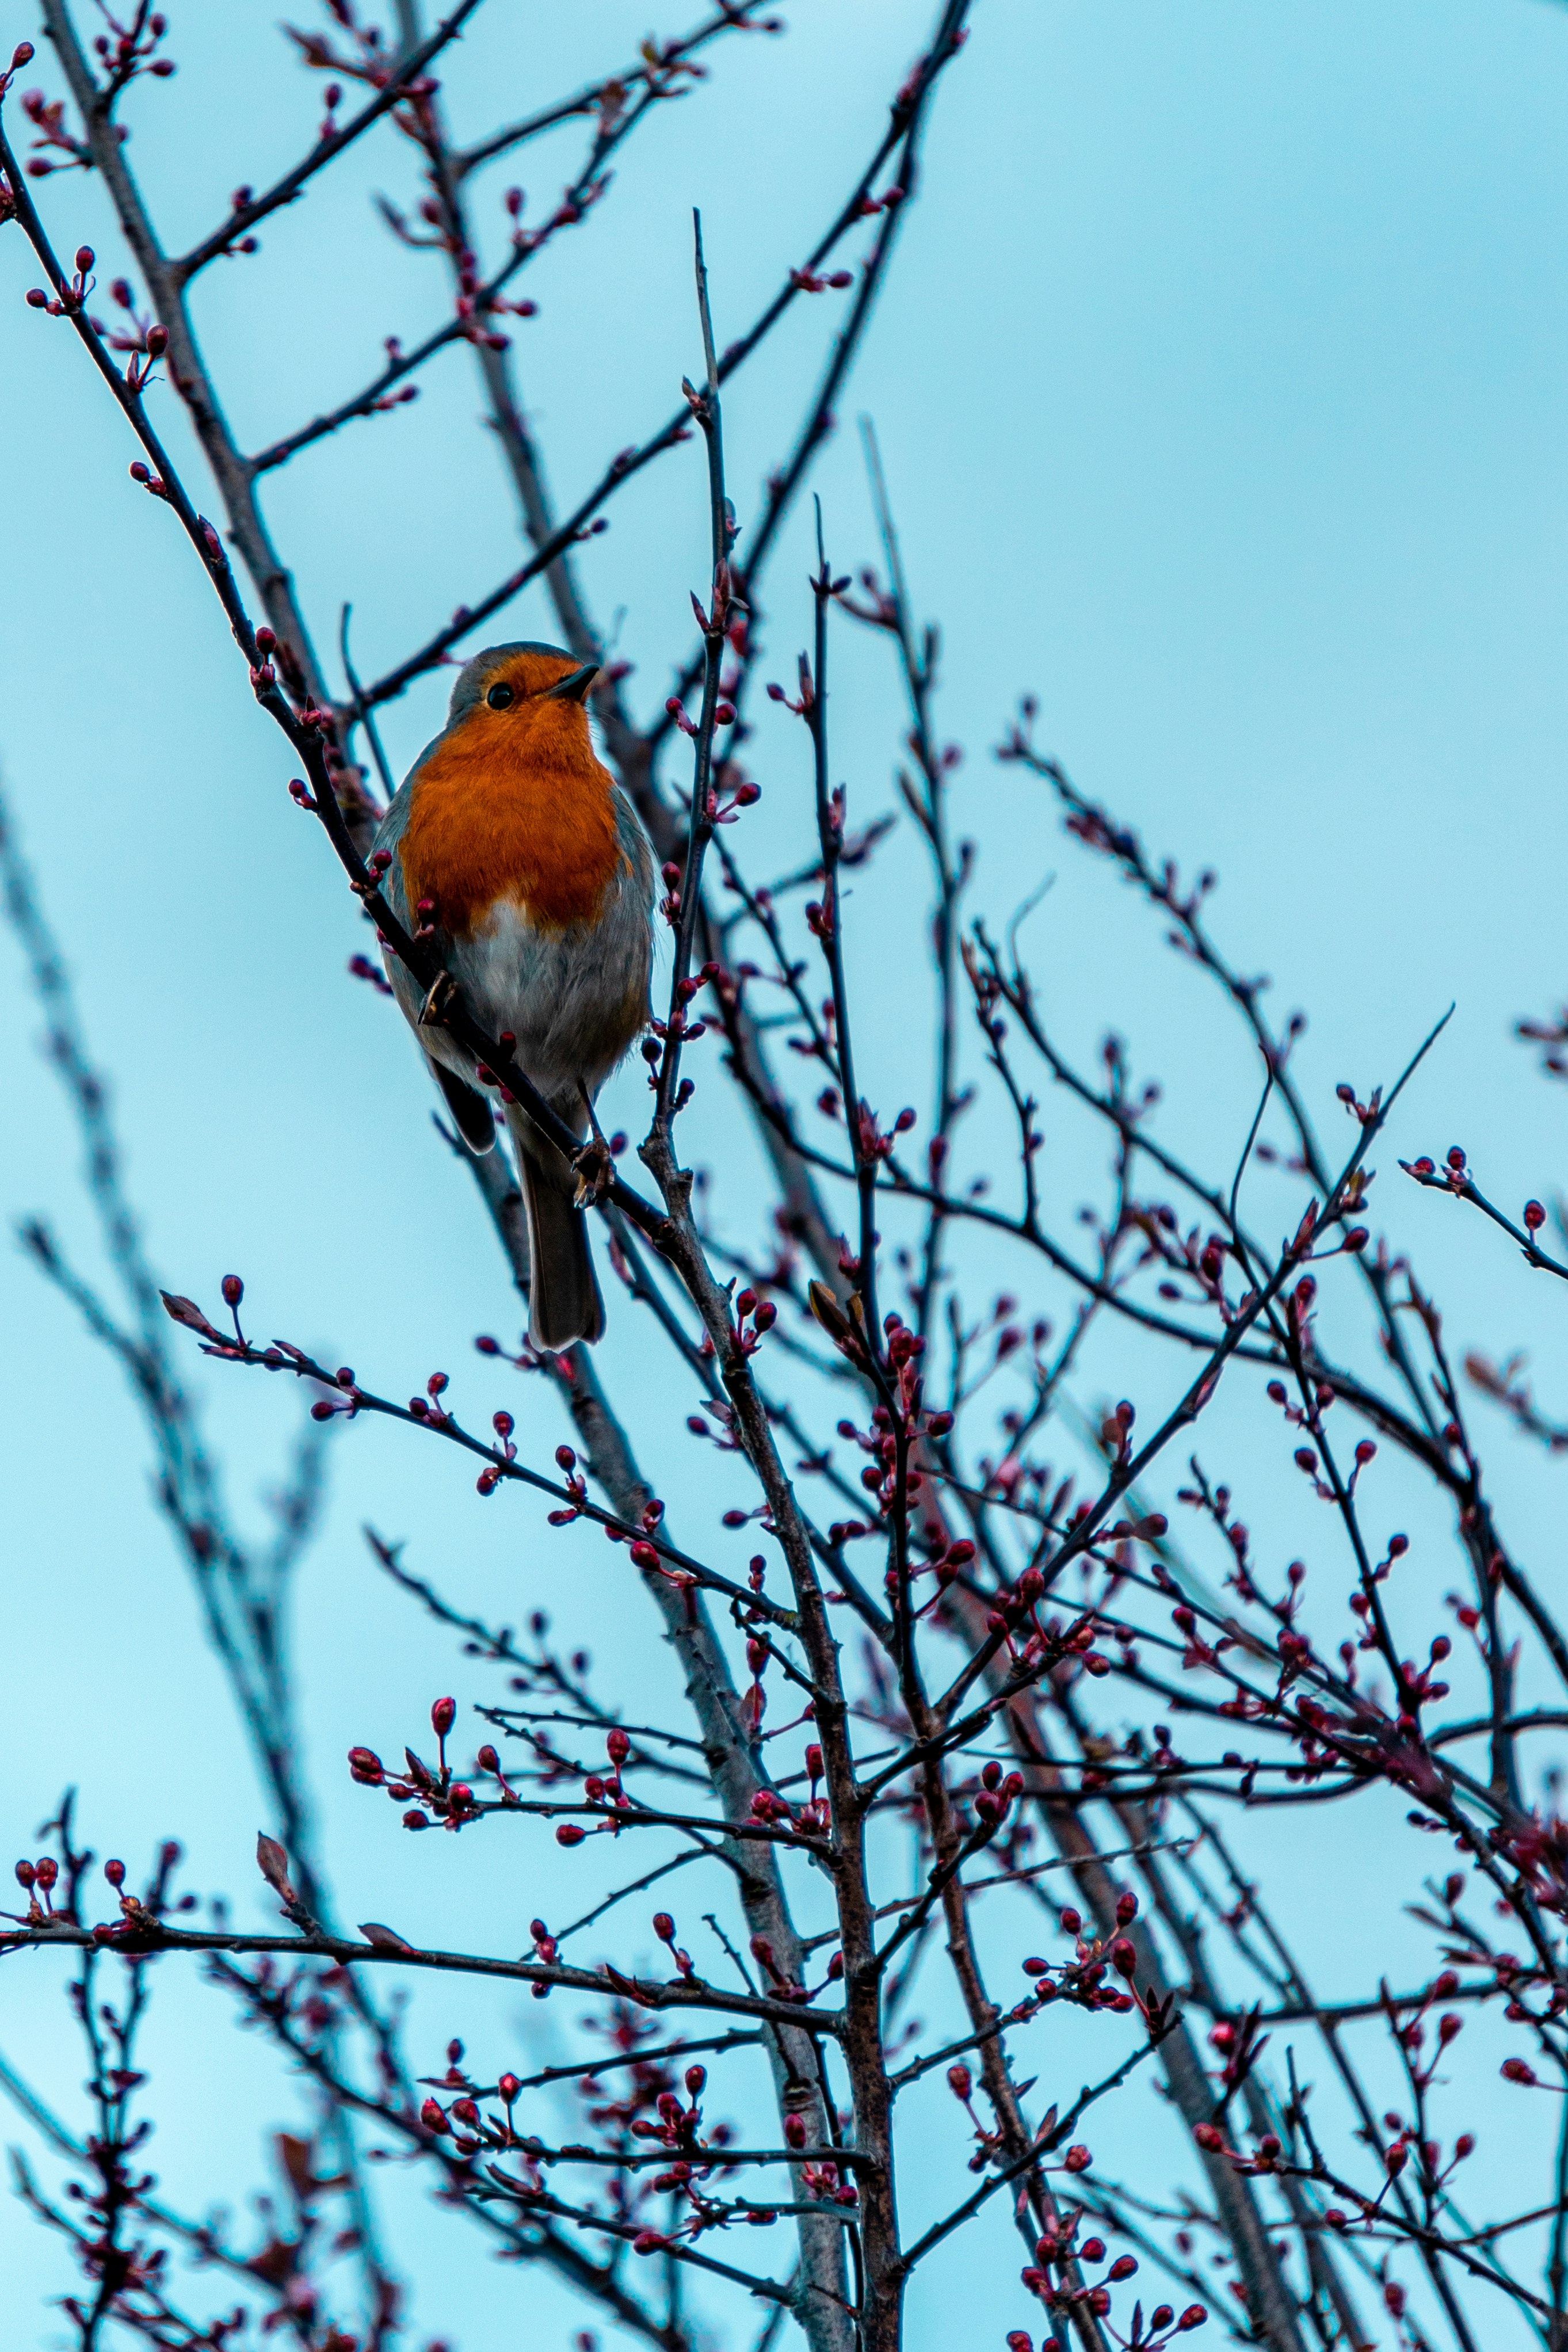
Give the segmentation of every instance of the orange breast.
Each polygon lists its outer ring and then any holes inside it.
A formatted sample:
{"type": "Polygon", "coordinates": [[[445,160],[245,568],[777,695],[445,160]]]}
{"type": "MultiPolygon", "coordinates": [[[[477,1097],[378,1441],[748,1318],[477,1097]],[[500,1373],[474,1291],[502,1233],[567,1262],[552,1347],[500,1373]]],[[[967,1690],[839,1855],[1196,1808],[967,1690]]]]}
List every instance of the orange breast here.
{"type": "Polygon", "coordinates": [[[491,726],[477,719],[459,727],[424,765],[416,782],[399,855],[411,906],[432,899],[440,926],[455,937],[470,932],[497,899],[518,903],[540,928],[558,929],[595,919],[621,858],[608,774],[586,745],[580,750],[561,728],[491,726]]]}

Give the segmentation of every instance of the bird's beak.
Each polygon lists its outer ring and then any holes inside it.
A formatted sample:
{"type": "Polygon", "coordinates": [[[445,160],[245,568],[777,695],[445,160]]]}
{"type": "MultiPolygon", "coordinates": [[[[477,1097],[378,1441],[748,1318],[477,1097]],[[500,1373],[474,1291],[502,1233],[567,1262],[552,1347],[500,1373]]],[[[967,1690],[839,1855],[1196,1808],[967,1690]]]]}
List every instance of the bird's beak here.
{"type": "Polygon", "coordinates": [[[582,703],[593,681],[599,673],[599,664],[589,663],[570,673],[548,690],[542,698],[559,698],[582,703]]]}

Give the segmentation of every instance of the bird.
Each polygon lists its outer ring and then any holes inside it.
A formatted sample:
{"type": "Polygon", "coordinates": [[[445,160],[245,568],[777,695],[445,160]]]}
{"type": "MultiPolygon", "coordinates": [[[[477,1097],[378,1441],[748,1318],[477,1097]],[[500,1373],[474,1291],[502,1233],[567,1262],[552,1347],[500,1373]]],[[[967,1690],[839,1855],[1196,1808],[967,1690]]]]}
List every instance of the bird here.
{"type": "MultiPolygon", "coordinates": [[[[475,1020],[503,1045],[575,1137],[585,1136],[599,1091],[649,1022],[655,857],[631,799],[595,754],[585,700],[599,667],[544,642],[508,642],[482,650],[457,675],[444,730],[421,752],[384,813],[371,852],[388,905],[408,932],[427,926],[475,1020]]],[[[529,1343],[549,1353],[603,1335],[604,1312],[573,1168],[517,1103],[504,1103],[526,1212],[529,1257],[529,1343]]],[[[497,1122],[475,1061],[432,1014],[431,995],[388,948],[387,976],[466,1146],[477,1155],[494,1147],[497,1122]]]]}

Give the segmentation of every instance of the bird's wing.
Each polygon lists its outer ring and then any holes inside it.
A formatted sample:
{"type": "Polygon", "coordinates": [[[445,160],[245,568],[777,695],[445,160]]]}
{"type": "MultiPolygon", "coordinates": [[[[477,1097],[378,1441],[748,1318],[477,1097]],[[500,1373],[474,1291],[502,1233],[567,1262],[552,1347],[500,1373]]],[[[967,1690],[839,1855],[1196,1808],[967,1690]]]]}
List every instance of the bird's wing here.
{"type": "Polygon", "coordinates": [[[443,1064],[426,1056],[463,1140],[478,1156],[493,1149],[496,1133],[494,1113],[488,1097],[443,1064]]]}

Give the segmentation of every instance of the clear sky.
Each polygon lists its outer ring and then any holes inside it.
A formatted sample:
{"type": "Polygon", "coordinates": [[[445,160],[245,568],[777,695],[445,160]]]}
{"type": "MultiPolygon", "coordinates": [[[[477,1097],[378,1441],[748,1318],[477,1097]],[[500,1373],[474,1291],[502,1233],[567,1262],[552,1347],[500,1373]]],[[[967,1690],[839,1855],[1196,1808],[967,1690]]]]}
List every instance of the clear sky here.
{"type": "MultiPolygon", "coordinates": [[[[1228,1167],[1255,1087],[1247,1055],[1122,892],[1062,840],[1052,808],[989,755],[1019,691],[1040,696],[1040,740],[1159,849],[1221,874],[1215,927],[1239,961],[1312,1014],[1301,1068],[1326,1118],[1336,1080],[1386,1080],[1450,1001],[1457,1013],[1385,1150],[1380,1210],[1447,1302],[1455,1348],[1530,1346],[1545,1402],[1568,1405],[1556,1310],[1506,1248],[1400,1184],[1394,1158],[1461,1140],[1506,1202],[1557,1188],[1565,1106],[1509,1033],[1568,993],[1563,950],[1568,11],[1536,0],[982,0],[936,110],[923,192],[819,479],[836,560],[875,555],[852,415],[875,415],[917,603],[944,627],[942,730],[966,745],[957,819],[980,845],[977,904],[1001,919],[1049,872],[1058,878],[1028,936],[1062,1035],[1087,1050],[1113,1024],[1167,1087],[1166,1136],[1228,1167]]],[[[167,519],[126,481],[129,442],[66,329],[22,309],[36,272],[16,231],[0,234],[7,559],[0,596],[0,770],[115,1098],[151,1256],[164,1282],[208,1299],[231,1265],[246,1274],[256,1319],[398,1391],[440,1365],[486,1406],[472,1336],[515,1324],[490,1241],[433,1136],[403,1033],[342,969],[361,938],[318,834],[291,809],[275,733],[248,706],[218,614],[167,519]]],[[[192,1884],[264,1918],[250,1871],[256,1783],[149,1490],[148,1451],[130,1397],[17,1250],[0,1246],[5,1819],[17,1853],[71,1780],[91,1843],[138,1863],[168,1832],[189,1847],[192,1884]]],[[[716,48],[710,80],[632,142],[599,223],[546,256],[517,341],[528,403],[563,499],[668,413],[696,358],[688,284],[690,206],[702,205],[721,344],[803,255],[869,147],[931,11],[908,0],[779,0],[787,34],[716,48]]],[[[449,1642],[391,1602],[365,1554],[368,1518],[471,1606],[515,1620],[542,1597],[616,1675],[666,1675],[647,1625],[622,1608],[603,1546],[546,1549],[535,1514],[473,1494],[393,1433],[362,1426],[335,1445],[329,1516],[297,1596],[302,1717],[343,1914],[508,1950],[533,1910],[575,1900],[557,1859],[391,1836],[389,1813],[347,1789],[341,1750],[409,1738],[438,1688],[484,1695],[449,1642]]],[[[267,504],[322,646],[350,598],[361,667],[374,673],[517,559],[512,511],[461,352],[413,406],[349,432],[275,483],[267,504]]],[[[359,383],[390,331],[412,340],[442,302],[432,265],[389,242],[368,199],[412,180],[390,135],[266,229],[262,256],[211,273],[196,314],[242,441],[261,445],[359,383]]],[[[308,141],[318,108],[262,5],[172,9],[176,78],[132,96],[133,159],[175,247],[213,226],[234,183],[263,184],[308,141]]],[[[150,2049],[164,2126],[150,2155],[174,2201],[244,2197],[263,2129],[289,2114],[270,2060],[193,1981],[162,1984],[150,2049]]],[[[695,448],[644,477],[582,560],[645,711],[662,701],[706,565],[695,448]]],[[[648,27],[643,0],[553,9],[492,0],[443,74],[457,123],[476,132],[626,56],[648,27]]],[[[92,1267],[76,1151],[9,940],[0,940],[0,1213],[47,1212],[92,1267]]],[[[468,2352],[499,2342],[517,2287],[393,2181],[399,2239],[421,2231],[419,2320],[468,2352]]],[[[810,382],[831,294],[726,399],[730,474],[743,520],[810,382]]],[[[883,1100],[909,1092],[907,960],[918,957],[919,866],[855,944],[883,1100]]],[[[900,713],[881,652],[845,643],[834,752],[862,815],[889,803],[900,713]]],[[[191,1368],[248,1525],[287,1454],[298,1400],[191,1368]]],[[[6,1968],[0,2047],[70,2106],[81,2069],[51,1960],[6,1968]]],[[[685,1455],[656,1354],[622,1310],[604,1356],[612,1393],[671,1426],[671,1510],[708,1530],[723,1503],[685,1455]]],[[[57,2342],[58,2253],[12,2206],[0,2206],[0,2269],[15,2341],[57,2342]]],[[[982,2288],[956,2255],[922,2300],[916,2351],[1023,2322],[1010,2268],[982,2288]]],[[[1298,1894],[1325,1982],[1348,1963],[1312,1893],[1334,1872],[1347,1916],[1376,1891],[1376,1844],[1303,1837],[1298,1894]]],[[[1495,1430],[1490,1449],[1512,1528],[1551,1591],[1561,1475],[1495,1430]]],[[[797,736],[769,719],[756,741],[758,870],[794,838],[805,775],[797,736]]],[[[57,243],[122,260],[99,188],[70,174],[38,192],[57,243]]],[[[787,676],[808,624],[803,516],[772,575],[768,675],[787,676]]],[[[439,677],[392,707],[385,733],[400,768],[439,724],[439,677]]],[[[579,148],[571,128],[522,158],[531,219],[546,213],[579,148]]],[[[742,1183],[716,1087],[689,1147],[742,1183]]],[[[497,2002],[494,2027],[549,2048],[554,2012],[497,2002]]],[[[453,2007],[421,1991],[414,2009],[434,2069],[453,2007]]],[[[4,0],[0,46],[37,31],[28,8],[4,0]]],[[[1092,1182],[1092,1162],[1061,1158],[1061,1199],[1092,1182]]],[[[554,634],[531,593],[507,632],[554,634]]],[[[633,1071],[609,1108],[630,1126],[642,1109],[633,1071]]],[[[547,2295],[538,2341],[566,2341],[565,2313],[547,2295]]],[[[486,184],[492,239],[510,166],[486,184]]],[[[1085,1384],[1128,1385],[1112,1355],[1085,1384]]]]}

